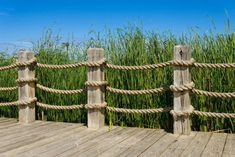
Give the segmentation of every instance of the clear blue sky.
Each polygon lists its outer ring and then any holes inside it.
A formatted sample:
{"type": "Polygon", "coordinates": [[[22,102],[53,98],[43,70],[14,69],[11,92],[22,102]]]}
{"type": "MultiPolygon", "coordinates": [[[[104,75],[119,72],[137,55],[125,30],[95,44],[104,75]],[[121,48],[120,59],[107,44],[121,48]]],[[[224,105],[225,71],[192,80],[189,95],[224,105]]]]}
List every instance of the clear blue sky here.
{"type": "Polygon", "coordinates": [[[213,27],[212,22],[213,20],[217,28],[216,31],[220,32],[224,32],[224,23],[226,20],[226,9],[230,18],[233,28],[235,28],[235,0],[196,0],[174,0],[159,0],[161,1],[147,0],[97,0],[47,0],[0,0],[0,42],[11,43],[24,42],[27,44],[28,41],[35,41],[39,39],[47,28],[51,28],[56,32],[60,31],[65,38],[74,33],[75,39],[82,40],[87,35],[90,30],[102,31],[106,27],[112,30],[126,26],[129,23],[142,23],[143,29],[147,31],[152,30],[161,32],[171,30],[172,33],[178,35],[189,30],[190,27],[199,27],[201,32],[208,32],[209,28],[213,27]]]}

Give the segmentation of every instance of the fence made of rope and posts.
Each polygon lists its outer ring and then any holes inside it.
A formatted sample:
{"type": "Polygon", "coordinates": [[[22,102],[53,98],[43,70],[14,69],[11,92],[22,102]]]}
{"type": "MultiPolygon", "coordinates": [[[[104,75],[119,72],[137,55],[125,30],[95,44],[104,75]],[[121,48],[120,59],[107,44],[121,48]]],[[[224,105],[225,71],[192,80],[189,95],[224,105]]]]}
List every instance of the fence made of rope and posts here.
{"type": "Polygon", "coordinates": [[[0,103],[0,106],[18,106],[19,110],[19,123],[30,123],[35,121],[35,105],[41,108],[55,110],[75,110],[84,108],[88,110],[87,115],[87,127],[99,129],[105,125],[106,110],[110,112],[115,112],[133,114],[154,114],[168,112],[171,114],[174,120],[173,129],[174,134],[191,134],[191,115],[222,118],[235,118],[235,113],[227,113],[207,112],[195,110],[191,103],[191,93],[208,97],[213,97],[231,99],[235,99],[235,92],[221,93],[201,90],[196,88],[191,78],[191,68],[235,68],[235,63],[212,64],[208,63],[197,63],[191,56],[191,48],[188,46],[179,45],[174,47],[174,58],[173,60],[157,64],[137,66],[128,66],[116,65],[107,63],[104,54],[104,50],[100,48],[89,48],[87,51],[88,57],[88,61],[79,63],[60,65],[54,65],[38,63],[32,52],[26,51],[20,51],[18,54],[18,61],[8,66],[0,67],[0,71],[18,68],[18,78],[16,81],[19,86],[11,87],[0,87],[1,92],[18,90],[19,97],[17,101],[0,103]],[[161,68],[169,66],[173,66],[174,70],[174,81],[172,85],[164,86],[157,88],[137,90],[129,90],[113,88],[105,79],[105,69],[132,71],[139,70],[145,70],[161,68]],[[83,89],[65,90],[50,88],[38,83],[35,77],[36,67],[50,69],[63,69],[72,68],[87,67],[87,82],[83,83],[87,86],[83,89]],[[132,95],[155,94],[164,92],[167,91],[171,91],[174,96],[172,107],[159,108],[141,109],[120,108],[112,107],[106,102],[105,92],[132,95]],[[87,104],[78,104],[66,106],[56,105],[52,105],[37,101],[35,94],[36,88],[51,93],[68,95],[75,94],[87,93],[87,104]]]}

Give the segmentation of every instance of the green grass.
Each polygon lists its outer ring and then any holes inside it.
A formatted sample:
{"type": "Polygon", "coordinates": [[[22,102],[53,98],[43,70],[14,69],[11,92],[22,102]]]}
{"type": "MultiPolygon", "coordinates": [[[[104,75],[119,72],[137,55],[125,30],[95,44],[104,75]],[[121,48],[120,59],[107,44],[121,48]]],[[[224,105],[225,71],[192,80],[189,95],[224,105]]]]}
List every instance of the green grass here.
{"type": "MultiPolygon", "coordinates": [[[[121,65],[141,65],[158,63],[171,60],[173,59],[173,47],[178,44],[187,44],[191,46],[193,50],[192,55],[196,61],[204,63],[235,63],[235,33],[228,31],[223,34],[215,34],[211,33],[202,35],[192,32],[187,35],[176,37],[170,33],[163,34],[159,34],[155,32],[144,32],[141,28],[135,27],[129,27],[122,29],[118,29],[115,33],[109,32],[92,36],[90,40],[79,44],[71,40],[68,50],[60,44],[62,40],[60,36],[52,37],[52,33],[49,30],[44,37],[35,44],[34,50],[37,54],[38,61],[42,63],[55,64],[62,64],[79,62],[87,60],[86,51],[88,47],[100,47],[104,48],[107,60],[110,63],[121,65]]],[[[160,69],[141,71],[130,71],[106,70],[106,78],[110,85],[115,88],[126,89],[140,89],[157,88],[164,85],[171,85],[173,81],[173,67],[169,67],[160,69]]],[[[198,89],[221,92],[234,92],[235,86],[235,69],[192,69],[192,79],[198,89]]],[[[80,68],[78,69],[58,70],[36,69],[36,73],[39,83],[49,87],[61,89],[76,89],[83,88],[86,80],[86,68],[80,68]]],[[[173,95],[170,91],[162,94],[150,95],[132,96],[117,94],[106,93],[106,100],[109,106],[113,106],[123,108],[139,108],[137,109],[165,107],[173,105],[173,95]]],[[[106,120],[107,124],[126,126],[134,126],[141,127],[172,129],[172,116],[167,113],[146,115],[113,113],[106,113],[106,120]]],[[[194,108],[201,111],[222,112],[235,113],[235,99],[230,99],[212,98],[201,96],[192,95],[192,104],[194,108]]],[[[235,119],[209,118],[194,116],[192,118],[192,130],[211,131],[225,129],[229,129],[234,132],[235,119]]],[[[66,111],[43,110],[37,107],[37,119],[41,119],[42,111],[47,116],[47,120],[59,121],[78,122],[86,123],[86,110],[66,111]]],[[[66,105],[86,103],[86,94],[70,95],[61,95],[44,92],[37,89],[36,95],[39,101],[51,104],[66,105]]],[[[17,75],[17,71],[12,70],[5,72],[0,72],[0,86],[14,86],[17,75]]],[[[17,108],[13,107],[0,107],[0,113],[2,116],[17,117],[17,108]]],[[[17,100],[17,93],[12,92],[6,93],[2,92],[0,96],[0,101],[3,102],[17,100]]],[[[0,65],[7,65],[13,62],[14,58],[7,56],[3,53],[0,57],[0,65]]]]}

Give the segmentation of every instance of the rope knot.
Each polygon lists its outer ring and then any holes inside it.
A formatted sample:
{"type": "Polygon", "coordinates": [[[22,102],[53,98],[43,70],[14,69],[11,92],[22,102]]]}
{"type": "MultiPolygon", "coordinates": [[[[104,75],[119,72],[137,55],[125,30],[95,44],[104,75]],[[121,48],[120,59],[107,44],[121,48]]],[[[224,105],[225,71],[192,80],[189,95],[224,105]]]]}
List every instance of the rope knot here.
{"type": "Polygon", "coordinates": [[[16,80],[16,83],[20,84],[27,83],[35,82],[36,84],[37,80],[36,78],[20,78],[16,80]]]}
{"type": "Polygon", "coordinates": [[[85,107],[87,109],[99,109],[106,108],[107,104],[105,101],[104,103],[100,103],[86,104],[85,107]]]}
{"type": "Polygon", "coordinates": [[[28,61],[24,62],[15,61],[17,62],[15,64],[19,67],[23,67],[32,65],[36,65],[37,61],[37,59],[35,58],[32,59],[28,61]]]}
{"type": "Polygon", "coordinates": [[[189,66],[193,66],[195,62],[196,62],[194,58],[192,58],[188,61],[182,60],[173,60],[172,63],[174,66],[184,66],[188,67],[189,66]]]}
{"type": "Polygon", "coordinates": [[[105,58],[98,61],[88,62],[85,64],[89,67],[98,67],[103,65],[106,64],[106,59],[105,58]]]}
{"type": "Polygon", "coordinates": [[[99,86],[103,86],[107,85],[107,81],[89,81],[85,82],[86,87],[87,86],[91,86],[95,87],[99,86]]]}
{"type": "Polygon", "coordinates": [[[22,100],[18,101],[18,105],[28,105],[37,101],[37,98],[35,97],[33,98],[31,98],[27,100],[22,100]]]}
{"type": "Polygon", "coordinates": [[[179,111],[171,110],[170,113],[173,117],[175,119],[179,118],[180,117],[188,117],[192,114],[194,110],[193,106],[189,106],[191,107],[187,110],[183,111],[179,111]]]}
{"type": "Polygon", "coordinates": [[[195,84],[192,82],[190,82],[190,83],[178,86],[174,85],[172,85],[170,86],[170,90],[174,92],[181,92],[191,90],[195,87],[195,84]]]}

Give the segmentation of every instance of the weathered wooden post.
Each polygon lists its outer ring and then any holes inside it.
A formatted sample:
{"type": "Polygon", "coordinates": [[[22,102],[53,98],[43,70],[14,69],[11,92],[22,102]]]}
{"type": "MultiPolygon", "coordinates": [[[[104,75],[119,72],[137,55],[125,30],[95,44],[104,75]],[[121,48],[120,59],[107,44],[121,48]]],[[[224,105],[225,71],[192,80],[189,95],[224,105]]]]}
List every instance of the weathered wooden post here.
{"type": "MultiPolygon", "coordinates": [[[[21,66],[19,67],[18,72],[18,87],[19,85],[18,93],[19,101],[31,102],[29,101],[35,98],[35,68],[34,64],[30,64],[32,65],[21,66]]],[[[29,123],[35,121],[35,102],[33,102],[26,105],[20,105],[19,108],[19,122],[22,123],[29,123]]],[[[18,53],[18,61],[21,62],[27,62],[34,59],[34,55],[33,53],[28,51],[23,50],[18,53]]]]}
{"type": "MultiPolygon", "coordinates": [[[[103,127],[105,122],[104,123],[105,118],[104,115],[104,108],[88,108],[88,128],[98,129],[99,128],[103,127]]],[[[101,104],[105,102],[105,90],[104,86],[99,86],[101,85],[94,86],[88,85],[87,89],[88,91],[88,104],[101,104]]],[[[103,82],[104,80],[104,67],[102,66],[95,66],[93,67],[88,67],[88,82],[103,82]]],[[[88,61],[93,62],[100,61],[104,59],[104,50],[101,48],[89,48],[87,52],[88,54],[88,61]]]]}
{"type": "MultiPolygon", "coordinates": [[[[174,112],[179,113],[190,112],[191,108],[190,93],[190,91],[186,90],[182,91],[174,91],[174,112]]],[[[189,66],[174,66],[174,86],[182,86],[182,85],[191,83],[191,79],[190,68],[189,66]]],[[[189,115],[184,115],[182,116],[178,116],[174,117],[174,134],[190,134],[191,130],[190,122],[190,118],[189,115]]],[[[178,45],[174,47],[174,58],[175,60],[184,61],[190,61],[191,57],[191,50],[189,46],[186,46],[178,45]]]]}

